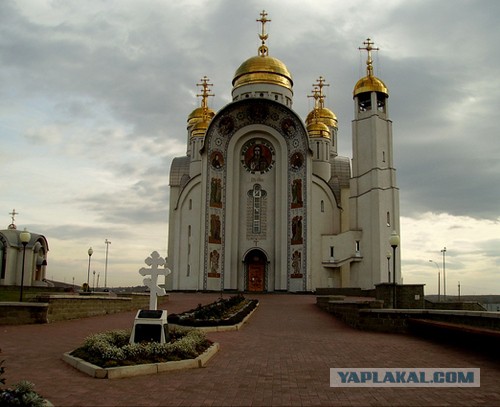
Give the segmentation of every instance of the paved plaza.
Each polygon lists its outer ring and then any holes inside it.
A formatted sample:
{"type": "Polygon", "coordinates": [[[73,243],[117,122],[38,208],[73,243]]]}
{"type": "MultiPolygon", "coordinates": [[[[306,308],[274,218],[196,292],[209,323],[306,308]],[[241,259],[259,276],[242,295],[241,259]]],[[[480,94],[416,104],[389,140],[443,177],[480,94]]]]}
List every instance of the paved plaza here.
{"type": "MultiPolygon", "coordinates": [[[[208,334],[209,338],[220,343],[221,349],[205,368],[161,373],[157,375],[113,380],[91,378],[61,361],[62,354],[79,346],[88,334],[114,329],[132,328],[135,312],[130,312],[41,325],[0,326],[0,360],[5,359],[7,386],[24,379],[35,383],[37,391],[57,406],[326,406],[500,406],[500,365],[483,354],[465,351],[411,336],[384,334],[354,330],[315,306],[315,297],[311,295],[263,294],[246,296],[259,299],[261,304],[242,330],[208,334]],[[331,388],[329,384],[329,370],[333,368],[357,367],[364,368],[481,368],[481,388],[331,388]]],[[[184,293],[172,293],[167,304],[168,312],[181,312],[194,307],[199,303],[206,304],[218,298],[218,294],[184,293]]]]}

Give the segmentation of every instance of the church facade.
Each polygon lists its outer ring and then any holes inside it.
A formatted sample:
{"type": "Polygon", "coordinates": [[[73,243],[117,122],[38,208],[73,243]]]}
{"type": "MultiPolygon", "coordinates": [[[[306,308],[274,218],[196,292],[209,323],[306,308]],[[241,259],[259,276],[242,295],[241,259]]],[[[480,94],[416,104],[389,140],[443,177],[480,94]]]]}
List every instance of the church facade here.
{"type": "MultiPolygon", "coordinates": [[[[187,154],[174,159],[170,171],[170,192],[168,266],[173,272],[166,280],[166,288],[172,290],[230,290],[266,292],[279,291],[295,292],[312,291],[320,287],[349,287],[372,288],[377,284],[388,281],[389,238],[395,231],[399,236],[399,196],[393,163],[392,126],[388,116],[388,91],[384,83],[373,75],[371,52],[373,43],[368,39],[364,44],[368,55],[366,75],[355,84],[353,93],[355,110],[352,125],[352,159],[337,155],[338,132],[336,115],[325,106],[324,79],[320,76],[312,93],[316,105],[304,120],[293,109],[293,79],[284,63],[270,56],[266,43],[265,23],[270,22],[263,11],[260,21],[262,25],[261,42],[257,55],[245,60],[236,71],[232,83],[232,101],[216,113],[207,106],[211,86],[206,77],[202,79],[201,106],[190,114],[187,121],[187,154]]],[[[399,257],[396,262],[396,282],[400,282],[399,257]]]]}

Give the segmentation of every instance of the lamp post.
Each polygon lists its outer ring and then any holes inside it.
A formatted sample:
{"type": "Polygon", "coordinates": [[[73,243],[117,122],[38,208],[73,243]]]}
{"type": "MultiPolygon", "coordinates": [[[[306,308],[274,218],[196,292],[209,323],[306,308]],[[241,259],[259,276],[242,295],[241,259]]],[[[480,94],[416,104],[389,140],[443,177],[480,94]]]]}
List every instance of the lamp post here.
{"type": "Polygon", "coordinates": [[[444,299],[446,302],[447,297],[446,296],[446,282],[445,265],[446,247],[445,247],[441,250],[443,257],[443,293],[444,299]]]}
{"type": "Polygon", "coordinates": [[[389,242],[393,250],[393,308],[397,308],[396,305],[396,249],[399,245],[400,241],[400,238],[396,231],[393,231],[389,239],[389,242]]]}
{"type": "Polygon", "coordinates": [[[111,244],[111,240],[110,242],[107,238],[105,239],[106,249],[105,264],[104,283],[104,288],[107,288],[107,276],[108,258],[108,254],[109,244],[111,244]]]}
{"type": "Polygon", "coordinates": [[[388,283],[392,282],[391,281],[391,277],[390,264],[391,254],[390,249],[387,253],[386,258],[387,256],[388,268],[388,283]]]}
{"type": "Polygon", "coordinates": [[[440,302],[440,268],[438,264],[439,263],[434,262],[433,260],[429,260],[429,262],[434,263],[436,266],[438,270],[438,302],[440,302]]]}
{"type": "Polygon", "coordinates": [[[91,246],[88,250],[88,254],[89,258],[88,263],[88,268],[87,285],[87,291],[90,291],[89,287],[89,283],[90,269],[91,257],[93,253],[93,250],[91,246]]]}
{"type": "Polygon", "coordinates": [[[23,246],[23,251],[22,268],[21,277],[20,296],[20,300],[18,301],[22,302],[23,300],[23,292],[24,278],[25,260],[25,256],[26,246],[29,242],[31,239],[31,235],[25,228],[23,232],[20,233],[19,237],[21,242],[23,246]]]}
{"type": "Polygon", "coordinates": [[[97,271],[93,270],[93,285],[92,292],[95,292],[95,278],[96,272],[97,271]]]}

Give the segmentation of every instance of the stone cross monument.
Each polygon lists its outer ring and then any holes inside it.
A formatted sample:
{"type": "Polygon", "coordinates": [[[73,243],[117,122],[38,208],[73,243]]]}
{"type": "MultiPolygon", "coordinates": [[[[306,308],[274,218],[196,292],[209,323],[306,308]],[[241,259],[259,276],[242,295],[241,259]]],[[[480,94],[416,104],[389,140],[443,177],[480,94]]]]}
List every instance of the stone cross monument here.
{"type": "Polygon", "coordinates": [[[164,289],[158,286],[157,280],[159,275],[168,276],[171,272],[171,270],[167,268],[162,269],[158,269],[158,266],[165,266],[166,262],[156,251],[153,251],[149,257],[145,259],[145,263],[152,268],[140,268],[139,273],[143,276],[151,275],[143,280],[143,281],[146,286],[150,289],[150,303],[149,310],[157,310],[157,297],[167,295],[164,289]]]}

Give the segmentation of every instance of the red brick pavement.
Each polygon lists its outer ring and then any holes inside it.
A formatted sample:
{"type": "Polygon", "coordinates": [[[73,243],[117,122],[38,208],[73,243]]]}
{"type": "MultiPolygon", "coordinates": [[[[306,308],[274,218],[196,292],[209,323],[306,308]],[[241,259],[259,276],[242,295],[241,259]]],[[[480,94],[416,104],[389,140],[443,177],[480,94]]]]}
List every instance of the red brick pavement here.
{"type": "MultiPolygon", "coordinates": [[[[72,368],[61,360],[62,353],[78,347],[88,334],[113,329],[132,328],[134,312],[40,325],[0,326],[0,346],[5,363],[8,386],[23,379],[34,382],[38,391],[56,406],[327,406],[441,406],[500,405],[500,366],[483,355],[462,351],[410,336],[374,333],[354,330],[317,308],[314,295],[255,295],[260,301],[260,306],[241,331],[208,334],[210,338],[221,344],[221,350],[206,368],[164,373],[156,375],[114,380],[94,379],[72,368]],[[329,388],[329,369],[334,367],[374,367],[462,368],[479,367],[481,371],[481,388],[329,388]]],[[[167,306],[169,312],[181,312],[202,303],[208,303],[217,298],[217,294],[194,294],[172,293],[167,306]]]]}

